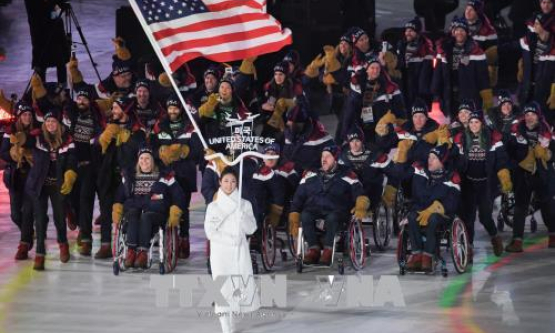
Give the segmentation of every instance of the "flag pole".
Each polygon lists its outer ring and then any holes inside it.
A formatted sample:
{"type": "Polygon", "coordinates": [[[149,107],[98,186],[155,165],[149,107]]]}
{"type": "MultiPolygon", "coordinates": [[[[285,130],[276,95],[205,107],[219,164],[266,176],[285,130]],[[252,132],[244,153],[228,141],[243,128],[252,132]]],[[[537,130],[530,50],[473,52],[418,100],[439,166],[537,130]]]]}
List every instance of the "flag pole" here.
{"type": "Polygon", "coordinates": [[[173,73],[160,48],[157,43],[154,39],[153,35],[140,10],[138,6],[134,0],[128,0],[145,33],[158,58],[162,65],[165,72],[167,73],[172,86],[184,108],[185,108],[186,113],[190,120],[205,150],[209,148],[191,112],[189,105],[185,101],[179,90],[179,89],[172,75],[173,73]]]}

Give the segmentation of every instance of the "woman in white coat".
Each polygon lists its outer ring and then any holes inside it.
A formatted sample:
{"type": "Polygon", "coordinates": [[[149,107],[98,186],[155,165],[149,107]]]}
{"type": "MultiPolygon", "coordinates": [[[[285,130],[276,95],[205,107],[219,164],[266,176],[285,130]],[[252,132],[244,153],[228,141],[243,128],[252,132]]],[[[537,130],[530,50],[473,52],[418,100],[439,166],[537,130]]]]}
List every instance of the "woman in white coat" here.
{"type": "Polygon", "coordinates": [[[242,313],[256,311],[260,306],[260,301],[253,274],[249,245],[246,236],[254,233],[257,227],[251,203],[246,200],[240,198],[237,188],[238,176],[232,168],[228,167],[223,170],[220,179],[220,187],[214,200],[207,206],[205,221],[205,232],[211,243],[210,260],[213,280],[220,276],[229,277],[224,284],[221,292],[227,303],[226,305],[220,304],[215,304],[215,311],[219,317],[223,333],[234,332],[234,317],[242,313]]]}

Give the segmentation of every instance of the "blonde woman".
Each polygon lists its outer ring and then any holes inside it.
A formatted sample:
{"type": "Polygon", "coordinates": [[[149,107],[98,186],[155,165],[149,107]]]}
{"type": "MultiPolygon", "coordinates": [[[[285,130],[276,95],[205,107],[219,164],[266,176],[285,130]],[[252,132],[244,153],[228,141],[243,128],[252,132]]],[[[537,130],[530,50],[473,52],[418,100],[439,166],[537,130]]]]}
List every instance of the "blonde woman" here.
{"type": "Polygon", "coordinates": [[[75,146],[71,137],[64,129],[57,114],[50,112],[45,115],[41,133],[35,138],[35,146],[32,153],[33,164],[30,170],[25,186],[26,194],[33,200],[33,209],[37,239],[36,253],[34,266],[34,270],[44,270],[45,254],[46,254],[45,243],[48,220],[47,213],[49,199],[52,207],[53,219],[56,227],[60,253],[60,261],[64,263],[70,260],[69,249],[66,230],[64,202],[65,196],[70,193],[77,178],[76,165],[75,146]]]}

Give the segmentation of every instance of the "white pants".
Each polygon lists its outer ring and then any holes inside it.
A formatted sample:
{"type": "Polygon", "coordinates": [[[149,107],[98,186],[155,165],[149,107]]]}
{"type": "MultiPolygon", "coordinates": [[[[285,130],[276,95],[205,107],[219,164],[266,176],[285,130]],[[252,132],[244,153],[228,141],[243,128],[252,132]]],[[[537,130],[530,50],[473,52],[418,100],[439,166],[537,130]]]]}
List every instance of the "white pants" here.
{"type": "Polygon", "coordinates": [[[234,315],[230,312],[226,312],[220,314],[219,318],[223,333],[231,333],[235,332],[235,324],[233,316],[234,315]]]}

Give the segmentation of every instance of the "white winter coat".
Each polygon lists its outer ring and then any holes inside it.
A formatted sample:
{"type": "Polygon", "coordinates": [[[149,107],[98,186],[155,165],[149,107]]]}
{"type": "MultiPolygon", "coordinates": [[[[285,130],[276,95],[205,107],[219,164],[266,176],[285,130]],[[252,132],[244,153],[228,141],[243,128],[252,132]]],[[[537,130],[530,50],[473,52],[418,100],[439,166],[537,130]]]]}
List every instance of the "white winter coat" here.
{"type": "Polygon", "coordinates": [[[241,275],[245,284],[237,283],[234,287],[229,278],[222,288],[222,294],[230,307],[216,304],[215,312],[251,312],[257,310],[260,306],[260,299],[257,291],[252,268],[249,246],[246,236],[254,233],[257,227],[251,203],[241,198],[241,207],[239,211],[239,194],[237,190],[228,196],[220,189],[217,194],[217,199],[208,205],[204,222],[206,236],[210,241],[210,260],[213,278],[220,276],[241,275]],[[240,292],[236,288],[240,286],[240,292]]]}

